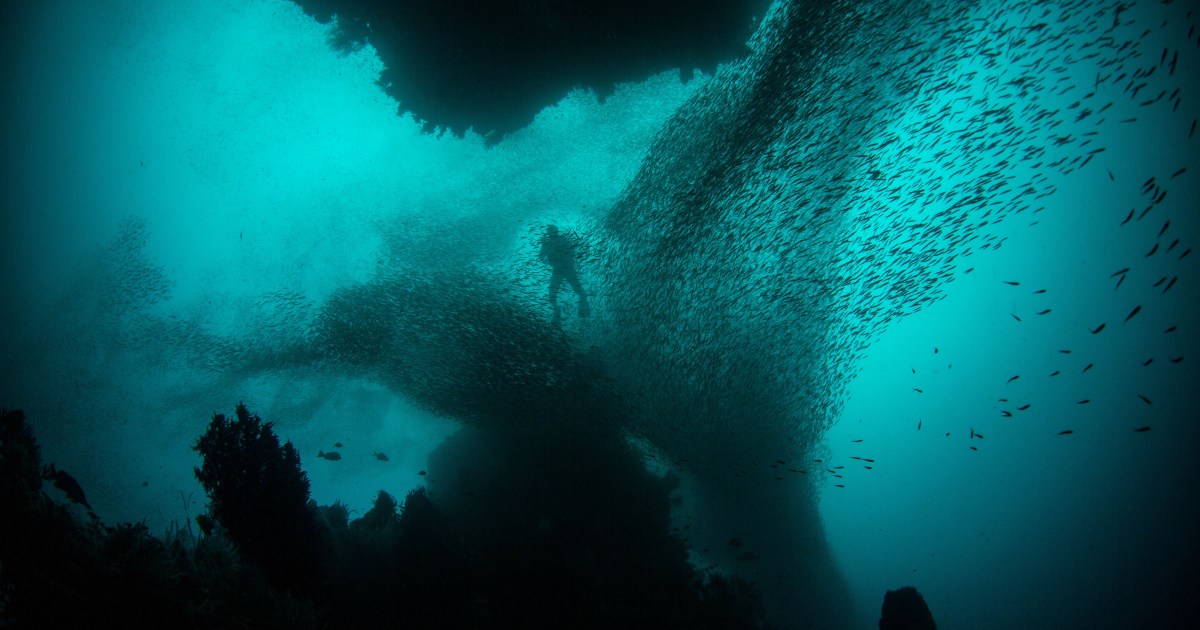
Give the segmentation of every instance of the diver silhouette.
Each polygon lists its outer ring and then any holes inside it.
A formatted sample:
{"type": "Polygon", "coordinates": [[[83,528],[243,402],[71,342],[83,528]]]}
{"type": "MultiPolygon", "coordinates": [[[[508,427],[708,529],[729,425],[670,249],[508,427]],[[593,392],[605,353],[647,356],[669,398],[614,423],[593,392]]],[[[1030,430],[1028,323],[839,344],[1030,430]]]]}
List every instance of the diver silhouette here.
{"type": "Polygon", "coordinates": [[[556,298],[564,279],[579,297],[579,317],[588,317],[590,313],[587,297],[579,280],[575,266],[575,260],[577,244],[572,237],[561,235],[556,225],[548,225],[542,239],[539,257],[541,261],[549,264],[552,270],[549,291],[549,297],[553,312],[553,323],[559,323],[562,315],[556,298]]]}

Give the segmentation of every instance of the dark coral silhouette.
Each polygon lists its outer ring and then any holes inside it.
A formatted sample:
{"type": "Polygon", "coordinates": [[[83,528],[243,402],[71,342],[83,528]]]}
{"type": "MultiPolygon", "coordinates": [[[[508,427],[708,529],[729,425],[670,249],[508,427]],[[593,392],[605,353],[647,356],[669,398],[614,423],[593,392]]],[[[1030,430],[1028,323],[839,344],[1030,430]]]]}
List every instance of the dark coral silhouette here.
{"type": "Polygon", "coordinates": [[[318,586],[322,571],[322,553],[328,548],[316,515],[315,505],[310,504],[308,479],[301,467],[299,454],[290,442],[281,445],[271,423],[263,421],[239,402],[234,420],[215,413],[207,430],[194,447],[203,457],[203,465],[194,471],[209,498],[211,517],[226,531],[230,539],[247,559],[260,565],[272,583],[287,588],[310,592],[318,586]]]}

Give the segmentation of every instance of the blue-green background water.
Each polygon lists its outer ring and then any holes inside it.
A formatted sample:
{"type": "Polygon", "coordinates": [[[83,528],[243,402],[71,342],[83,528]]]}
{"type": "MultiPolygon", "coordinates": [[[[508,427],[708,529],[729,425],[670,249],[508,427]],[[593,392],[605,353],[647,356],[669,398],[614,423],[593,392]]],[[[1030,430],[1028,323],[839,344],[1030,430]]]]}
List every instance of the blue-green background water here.
{"type": "MultiPolygon", "coordinates": [[[[2,406],[26,409],[44,448],[44,456],[80,479],[97,513],[107,521],[144,520],[154,528],[194,515],[204,506],[192,474],[193,444],[213,411],[230,412],[239,399],[299,447],[318,503],[342,500],[362,511],[379,488],[400,494],[424,481],[425,456],[459,426],[413,403],[413,394],[348,370],[307,366],[270,354],[303,335],[314,314],[337,291],[400,267],[421,270],[476,268],[507,280],[494,288],[548,320],[546,272],[533,262],[540,227],[548,222],[577,229],[591,244],[592,257],[579,264],[597,309],[590,321],[570,316],[563,323],[580,350],[597,345],[627,386],[650,397],[631,429],[684,476],[698,561],[773,583],[756,565],[698,552],[735,533],[713,497],[730,496],[722,482],[760,500],[753,518],[777,518],[807,532],[809,513],[845,583],[859,627],[871,627],[885,590],[917,585],[943,628],[1121,627],[1195,608],[1197,565],[1195,254],[1180,258],[1197,241],[1197,19],[1186,4],[1134,3],[1113,40],[1132,42],[1133,56],[1090,54],[1088,33],[1061,26],[1109,10],[1108,2],[1075,2],[1071,19],[1048,19],[1062,34],[1043,42],[1004,38],[978,24],[1030,24],[1051,4],[979,2],[954,12],[930,2],[930,15],[941,10],[980,48],[945,49],[920,15],[847,13],[849,45],[832,35],[749,97],[731,68],[681,84],[675,71],[624,86],[602,104],[582,90],[545,109],[530,126],[487,149],[479,136],[424,135],[373,83],[381,65],[371,48],[341,56],[326,44],[327,30],[286,1],[21,3],[4,31],[2,406]],[[206,354],[213,346],[188,340],[208,336],[262,345],[258,364],[237,370],[206,354]],[[982,192],[1000,201],[934,215],[997,168],[1022,183],[982,192]],[[1098,83],[1118,56],[1130,70],[1158,66],[1133,99],[1123,88],[1130,79],[1098,83]],[[737,354],[691,329],[713,327],[713,310],[728,309],[737,354]],[[787,217],[813,217],[812,205],[832,202],[841,223],[797,232],[787,217]],[[747,120],[715,132],[705,120],[722,94],[747,120]],[[930,73],[907,56],[903,38],[954,61],[930,73]],[[1169,194],[1143,218],[1120,225],[1150,203],[1142,184],[1151,177],[1169,194]],[[1020,152],[1008,161],[992,141],[1022,138],[1046,157],[1020,152]],[[1009,107],[1016,128],[972,122],[981,111],[1009,107]],[[805,289],[806,269],[836,285],[823,293],[805,289]],[[776,479],[775,454],[807,474],[776,479]],[[336,441],[346,444],[337,463],[315,457],[336,441]],[[1052,167],[1053,160],[1093,156],[1081,169],[1052,167]],[[1038,77],[1023,94],[1006,82],[1023,73],[1038,77]],[[1173,75],[1159,62],[1163,48],[1180,53],[1173,75]],[[739,372],[735,360],[762,355],[764,364],[739,372]],[[1106,112],[1075,120],[1078,101],[1106,112]],[[970,146],[956,130],[973,128],[984,141],[970,146]],[[994,66],[991,45],[1003,41],[1006,59],[994,66]],[[786,106],[759,112],[740,99],[786,106]],[[694,187],[699,200],[680,202],[679,191],[694,187]],[[801,507],[768,508],[779,495],[801,507]],[[792,406],[776,413],[764,393],[792,406]]],[[[759,541],[760,564],[804,562],[807,550],[797,540],[759,541]]],[[[799,588],[778,580],[766,592],[778,601],[799,588]]],[[[780,40],[761,33],[756,60],[780,40]]]]}

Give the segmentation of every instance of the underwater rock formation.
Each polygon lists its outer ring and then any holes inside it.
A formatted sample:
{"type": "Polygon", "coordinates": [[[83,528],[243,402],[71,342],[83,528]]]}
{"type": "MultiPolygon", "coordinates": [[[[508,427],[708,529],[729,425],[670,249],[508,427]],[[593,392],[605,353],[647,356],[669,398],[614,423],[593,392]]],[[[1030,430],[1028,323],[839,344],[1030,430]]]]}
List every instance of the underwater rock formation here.
{"type": "Polygon", "coordinates": [[[408,0],[386,3],[357,0],[295,0],[304,10],[322,23],[335,22],[332,44],[347,51],[369,43],[386,65],[378,83],[429,130],[440,127],[461,134],[470,127],[493,142],[531,122],[538,111],[557,102],[574,88],[590,89],[603,98],[612,93],[616,83],[638,81],[665,70],[678,68],[685,78],[698,68],[712,73],[718,63],[743,56],[746,41],[768,4],[762,0],[624,0],[605,2],[494,0],[408,0]]]}
{"type": "Polygon", "coordinates": [[[236,421],[217,416],[201,441],[205,464],[199,473],[214,502],[200,534],[177,528],[160,541],[142,524],[103,525],[94,517],[88,524],[38,490],[36,443],[20,412],[0,412],[0,519],[5,535],[0,541],[0,625],[16,627],[73,627],[101,621],[176,627],[314,627],[355,628],[398,625],[426,628],[507,627],[548,624],[574,628],[669,627],[736,629],[763,627],[754,588],[740,580],[700,573],[689,565],[684,544],[668,530],[672,482],[652,477],[613,427],[591,430],[564,417],[560,432],[548,431],[468,430],[448,440],[435,457],[431,479],[443,498],[436,502],[423,486],[408,493],[401,507],[383,490],[365,516],[351,521],[345,504],[316,507],[307,502],[302,470],[288,445],[280,446],[269,426],[240,404],[236,421]]]}
{"type": "Polygon", "coordinates": [[[909,586],[885,593],[879,625],[880,630],[936,630],[936,626],[931,613],[925,601],[916,588],[909,586]]]}

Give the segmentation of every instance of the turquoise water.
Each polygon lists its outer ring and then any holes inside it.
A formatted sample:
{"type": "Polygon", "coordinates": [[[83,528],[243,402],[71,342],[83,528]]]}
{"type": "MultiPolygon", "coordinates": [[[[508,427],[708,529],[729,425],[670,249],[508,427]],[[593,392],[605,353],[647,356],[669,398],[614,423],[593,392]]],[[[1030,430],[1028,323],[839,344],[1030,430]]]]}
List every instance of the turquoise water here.
{"type": "Polygon", "coordinates": [[[484,396],[459,405],[440,388],[485,361],[457,343],[483,325],[457,306],[500,299],[526,334],[549,337],[548,272],[536,262],[537,238],[546,222],[576,231],[587,246],[579,267],[594,313],[582,320],[568,307],[562,330],[569,348],[602,364],[631,404],[619,422],[654,470],[682,476],[677,522],[686,529],[695,564],[757,580],[776,621],[801,620],[828,601],[827,622],[873,626],[884,591],[912,583],[921,590],[942,627],[1163,627],[1196,593],[1196,462],[1194,287],[1197,181],[1195,154],[1197,20],[1187,3],[1134,3],[1119,15],[1110,3],[873,3],[828,12],[778,5],[754,39],[751,58],[683,85],[674,71],[620,88],[604,102],[576,91],[491,149],[478,136],[426,135],[373,85],[381,66],[369,47],[346,57],[329,50],[324,28],[287,2],[45,4],[19,12],[6,36],[4,162],[3,406],[26,410],[49,460],[78,477],[101,519],[165,526],[203,510],[191,447],[214,411],[229,413],[240,399],[298,446],[319,504],[341,500],[363,512],[380,487],[398,495],[422,483],[429,453],[464,423],[489,424],[484,396]],[[363,350],[377,339],[362,318],[331,331],[365,286],[402,303],[388,282],[408,282],[439,299],[427,311],[391,305],[406,338],[378,338],[383,354],[363,350]],[[343,460],[315,457],[340,441],[343,460]]]}

